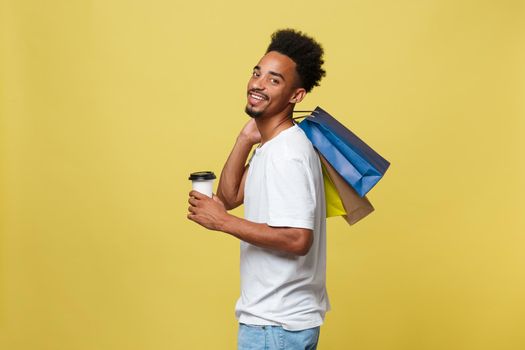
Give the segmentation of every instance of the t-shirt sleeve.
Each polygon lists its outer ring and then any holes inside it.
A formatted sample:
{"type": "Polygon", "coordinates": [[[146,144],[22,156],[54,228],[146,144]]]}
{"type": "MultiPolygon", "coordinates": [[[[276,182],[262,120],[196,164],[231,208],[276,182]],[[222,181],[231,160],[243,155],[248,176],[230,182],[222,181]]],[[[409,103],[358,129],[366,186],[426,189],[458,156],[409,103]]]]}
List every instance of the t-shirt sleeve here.
{"type": "Polygon", "coordinates": [[[316,201],[316,195],[313,176],[310,169],[302,160],[296,159],[283,159],[279,158],[269,162],[266,176],[268,193],[268,225],[278,227],[290,227],[314,229],[316,201]]]}

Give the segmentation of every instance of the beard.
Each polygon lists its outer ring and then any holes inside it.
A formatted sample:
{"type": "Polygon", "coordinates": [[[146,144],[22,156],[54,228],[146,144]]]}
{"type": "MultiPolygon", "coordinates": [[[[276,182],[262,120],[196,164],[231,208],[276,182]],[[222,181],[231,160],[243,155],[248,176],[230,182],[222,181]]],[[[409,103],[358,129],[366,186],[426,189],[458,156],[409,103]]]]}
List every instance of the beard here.
{"type": "Polygon", "coordinates": [[[263,113],[263,111],[256,111],[249,107],[251,106],[247,105],[245,108],[245,113],[249,115],[251,117],[255,119],[256,118],[260,117],[263,113]]]}

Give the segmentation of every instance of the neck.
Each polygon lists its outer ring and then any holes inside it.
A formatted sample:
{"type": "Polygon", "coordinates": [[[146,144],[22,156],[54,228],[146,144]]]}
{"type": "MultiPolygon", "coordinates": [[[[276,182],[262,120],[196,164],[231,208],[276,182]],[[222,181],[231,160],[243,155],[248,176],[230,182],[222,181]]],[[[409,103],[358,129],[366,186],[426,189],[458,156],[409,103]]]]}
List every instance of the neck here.
{"type": "Polygon", "coordinates": [[[270,140],[279,134],[280,132],[293,126],[292,111],[294,109],[290,110],[287,109],[281,113],[270,117],[265,117],[263,116],[255,119],[256,124],[259,131],[261,135],[261,145],[270,140]]]}

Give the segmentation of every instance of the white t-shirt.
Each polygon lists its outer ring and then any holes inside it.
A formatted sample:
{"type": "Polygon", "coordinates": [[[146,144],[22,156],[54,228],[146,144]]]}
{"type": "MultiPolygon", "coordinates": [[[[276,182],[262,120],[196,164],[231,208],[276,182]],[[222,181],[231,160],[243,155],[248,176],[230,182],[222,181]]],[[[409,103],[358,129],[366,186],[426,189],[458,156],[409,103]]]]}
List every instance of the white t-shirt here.
{"type": "Polygon", "coordinates": [[[291,227],[312,229],[314,238],[313,243],[307,255],[299,256],[257,247],[245,242],[241,242],[240,270],[241,274],[241,295],[236,305],[236,316],[240,323],[256,325],[279,325],[288,330],[301,330],[318,326],[323,323],[325,313],[330,308],[325,285],[326,275],[326,214],[323,177],[319,158],[312,145],[304,133],[298,126],[294,125],[280,133],[257,149],[251,159],[244,191],[245,218],[250,221],[276,227],[291,227]]]}

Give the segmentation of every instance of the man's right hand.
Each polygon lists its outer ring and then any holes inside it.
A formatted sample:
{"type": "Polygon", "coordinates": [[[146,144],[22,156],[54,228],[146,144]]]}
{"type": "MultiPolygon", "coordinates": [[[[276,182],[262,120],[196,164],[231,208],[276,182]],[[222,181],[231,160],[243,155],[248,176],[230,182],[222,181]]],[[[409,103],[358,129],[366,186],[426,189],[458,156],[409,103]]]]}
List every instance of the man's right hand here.
{"type": "Polygon", "coordinates": [[[250,119],[245,125],[241,131],[239,137],[240,137],[247,141],[252,145],[254,145],[261,142],[261,135],[258,129],[256,124],[255,119],[250,119]]]}

